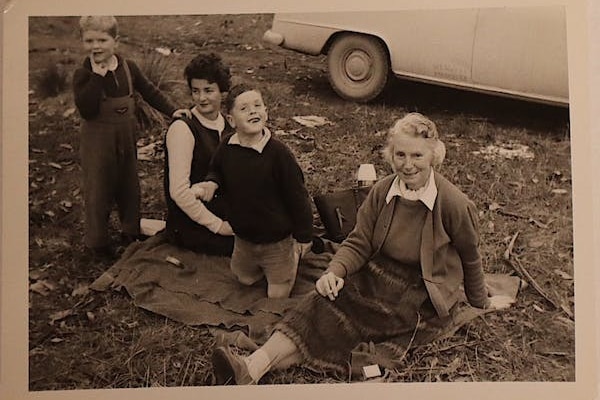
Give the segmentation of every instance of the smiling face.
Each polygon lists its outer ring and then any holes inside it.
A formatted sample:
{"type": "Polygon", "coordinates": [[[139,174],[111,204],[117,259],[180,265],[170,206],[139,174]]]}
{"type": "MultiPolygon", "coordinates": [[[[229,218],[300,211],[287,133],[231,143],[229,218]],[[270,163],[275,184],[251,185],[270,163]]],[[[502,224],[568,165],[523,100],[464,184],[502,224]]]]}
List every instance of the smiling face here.
{"type": "Polygon", "coordinates": [[[193,101],[197,110],[205,117],[210,120],[216,119],[220,111],[222,98],[222,93],[217,83],[211,83],[204,79],[199,79],[193,78],[190,82],[190,88],[193,101]]]}
{"type": "Polygon", "coordinates": [[[98,64],[106,64],[114,54],[117,46],[117,39],[106,32],[95,30],[86,30],[82,32],[82,40],[84,49],[89,53],[92,60],[98,64]]]}
{"type": "Polygon", "coordinates": [[[433,150],[427,138],[414,137],[404,134],[396,134],[392,140],[392,164],[397,175],[406,185],[408,189],[416,190],[424,186],[427,182],[431,172],[434,157],[433,150]]]}
{"type": "Polygon", "coordinates": [[[268,118],[267,110],[261,94],[255,90],[250,90],[240,94],[236,97],[227,117],[230,124],[238,133],[248,135],[257,134],[261,134],[268,118]]]}

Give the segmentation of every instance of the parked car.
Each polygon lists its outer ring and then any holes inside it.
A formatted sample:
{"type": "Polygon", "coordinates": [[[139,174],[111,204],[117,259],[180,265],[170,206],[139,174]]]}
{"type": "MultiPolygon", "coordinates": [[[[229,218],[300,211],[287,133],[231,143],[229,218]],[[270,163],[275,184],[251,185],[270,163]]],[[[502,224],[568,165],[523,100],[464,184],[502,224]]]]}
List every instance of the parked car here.
{"type": "Polygon", "coordinates": [[[328,77],[332,87],[343,98],[359,102],[371,101],[382,92],[391,74],[403,78],[559,105],[568,105],[568,76],[565,8],[561,6],[534,7],[482,8],[430,10],[404,10],[384,12],[335,12],[275,14],[271,29],[265,32],[263,39],[269,43],[310,55],[327,54],[328,77]]]}

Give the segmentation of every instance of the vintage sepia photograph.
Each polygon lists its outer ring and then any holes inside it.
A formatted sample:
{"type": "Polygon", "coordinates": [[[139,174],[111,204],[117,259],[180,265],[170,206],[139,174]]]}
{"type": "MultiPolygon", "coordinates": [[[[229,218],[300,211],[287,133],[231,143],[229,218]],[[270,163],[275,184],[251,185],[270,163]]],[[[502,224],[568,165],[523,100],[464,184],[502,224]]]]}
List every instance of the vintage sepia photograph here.
{"type": "Polygon", "coordinates": [[[580,247],[576,221],[586,220],[585,209],[575,206],[585,160],[574,149],[589,148],[581,102],[578,51],[572,45],[574,19],[581,15],[578,4],[539,1],[529,4],[460,2],[443,6],[393,5],[288,8],[272,5],[155,11],[76,7],[59,12],[26,12],[23,76],[27,75],[22,144],[15,146],[24,157],[21,187],[28,208],[15,235],[26,240],[18,284],[22,293],[24,389],[30,396],[114,395],[116,389],[136,389],[136,395],[229,397],[250,385],[248,393],[288,393],[292,389],[348,394],[351,390],[415,391],[415,383],[426,384],[433,398],[449,386],[454,394],[482,383],[531,384],[534,390],[555,387],[557,395],[574,386],[589,383],[595,367],[584,372],[580,344],[589,339],[585,327],[591,292],[585,276],[594,264],[578,261],[592,249],[587,238],[580,247]]]}

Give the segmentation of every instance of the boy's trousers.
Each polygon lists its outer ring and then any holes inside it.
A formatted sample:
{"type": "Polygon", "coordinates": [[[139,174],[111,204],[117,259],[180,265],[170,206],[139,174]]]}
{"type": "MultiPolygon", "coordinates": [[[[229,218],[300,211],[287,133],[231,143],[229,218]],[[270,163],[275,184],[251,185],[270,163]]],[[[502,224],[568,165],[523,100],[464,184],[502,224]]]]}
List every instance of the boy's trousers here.
{"type": "Polygon", "coordinates": [[[110,239],[108,230],[109,218],[113,205],[117,203],[122,232],[126,234],[138,235],[140,231],[140,188],[137,170],[136,123],[134,111],[135,105],[130,84],[130,95],[116,98],[104,98],[101,103],[99,115],[92,120],[83,120],[80,149],[83,178],[85,220],[85,245],[94,248],[108,245],[110,239]]]}

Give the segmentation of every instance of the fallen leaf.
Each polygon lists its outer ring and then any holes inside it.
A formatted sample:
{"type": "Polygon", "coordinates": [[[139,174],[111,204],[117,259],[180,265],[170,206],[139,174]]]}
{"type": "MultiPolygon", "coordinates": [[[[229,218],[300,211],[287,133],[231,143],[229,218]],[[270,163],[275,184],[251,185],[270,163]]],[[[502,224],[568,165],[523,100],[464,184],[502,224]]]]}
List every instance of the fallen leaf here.
{"type": "Polygon", "coordinates": [[[50,342],[53,343],[59,343],[64,341],[66,339],[60,338],[55,338],[57,337],[50,339],[50,342]]]}
{"type": "Polygon", "coordinates": [[[55,215],[55,213],[53,211],[49,210],[48,210],[44,212],[44,214],[50,217],[54,217],[55,215]]]}
{"type": "Polygon", "coordinates": [[[548,227],[548,225],[546,224],[541,223],[541,222],[536,220],[532,218],[529,218],[529,222],[533,223],[534,224],[538,227],[543,229],[547,229],[548,227]]]}
{"type": "Polygon", "coordinates": [[[569,274],[563,271],[558,269],[554,269],[554,272],[562,278],[566,280],[573,280],[573,277],[569,274]]]}
{"type": "Polygon", "coordinates": [[[88,311],[87,313],[86,311],[86,315],[89,321],[93,322],[95,320],[95,316],[92,312],[88,311]]]}
{"type": "Polygon", "coordinates": [[[568,318],[574,319],[574,315],[570,308],[565,304],[563,302],[561,305],[561,309],[570,317],[568,318]]]}
{"type": "Polygon", "coordinates": [[[539,238],[535,238],[528,241],[528,247],[533,248],[538,248],[543,246],[546,242],[545,240],[539,238]]]}
{"type": "Polygon", "coordinates": [[[545,312],[545,310],[540,307],[536,304],[533,304],[533,309],[541,313],[545,312]]]}
{"type": "Polygon", "coordinates": [[[556,321],[568,327],[573,329],[575,328],[575,324],[573,320],[560,316],[558,317],[556,317],[556,321]]]}
{"type": "Polygon", "coordinates": [[[70,208],[72,207],[72,203],[70,201],[64,200],[60,202],[60,205],[64,206],[62,207],[70,208]]]}
{"type": "Polygon", "coordinates": [[[567,190],[563,189],[553,189],[551,192],[554,194],[561,194],[559,195],[570,193],[567,190]]]}
{"type": "Polygon", "coordinates": [[[66,118],[67,118],[75,113],[76,109],[73,107],[68,109],[63,113],[63,117],[66,118]]]}
{"type": "Polygon", "coordinates": [[[73,314],[73,310],[71,309],[67,309],[65,310],[59,311],[54,313],[50,315],[50,325],[54,325],[54,323],[63,319],[73,314]]]}
{"type": "Polygon", "coordinates": [[[62,166],[60,164],[53,162],[49,162],[48,165],[56,169],[62,169],[62,166]]]}
{"type": "Polygon", "coordinates": [[[489,208],[490,211],[494,211],[501,208],[501,207],[498,203],[494,202],[490,204],[488,208],[489,208]]]}
{"type": "Polygon", "coordinates": [[[71,296],[75,297],[80,296],[84,296],[88,294],[89,292],[89,286],[87,285],[80,285],[72,291],[71,296]]]}
{"type": "Polygon", "coordinates": [[[39,280],[34,283],[30,285],[29,289],[34,292],[44,296],[47,296],[50,292],[56,288],[56,286],[50,282],[49,282],[45,280],[39,280]]]}
{"type": "Polygon", "coordinates": [[[159,47],[155,48],[155,51],[164,56],[168,56],[172,53],[171,49],[164,47],[159,47]]]}
{"type": "Polygon", "coordinates": [[[71,151],[73,150],[73,147],[69,144],[64,143],[59,145],[60,147],[71,151]]]}
{"type": "Polygon", "coordinates": [[[499,354],[502,354],[498,351],[493,351],[489,353],[482,353],[486,356],[494,361],[502,362],[506,362],[507,360],[499,354]]]}
{"type": "Polygon", "coordinates": [[[451,375],[456,372],[462,363],[460,357],[456,357],[449,365],[442,370],[441,374],[444,374],[451,375]]]}
{"type": "Polygon", "coordinates": [[[309,115],[305,116],[296,116],[292,117],[293,120],[304,126],[310,127],[312,128],[320,126],[327,124],[332,124],[327,118],[313,115],[309,115]]]}

